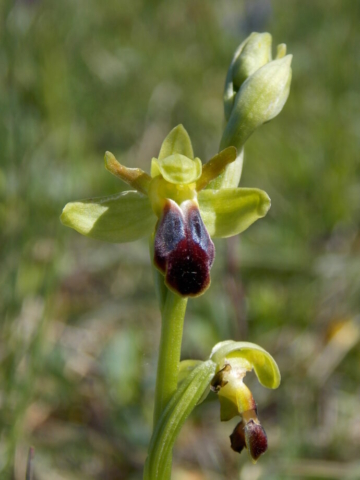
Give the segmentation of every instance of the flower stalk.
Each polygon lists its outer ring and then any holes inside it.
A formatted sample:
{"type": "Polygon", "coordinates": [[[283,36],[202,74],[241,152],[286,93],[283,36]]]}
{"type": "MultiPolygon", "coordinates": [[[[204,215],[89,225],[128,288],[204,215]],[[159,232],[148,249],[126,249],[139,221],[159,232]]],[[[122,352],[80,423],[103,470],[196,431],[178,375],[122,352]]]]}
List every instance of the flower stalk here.
{"type": "Polygon", "coordinates": [[[161,414],[177,388],[181,349],[184,319],[187,305],[187,297],[184,298],[168,290],[166,296],[161,312],[162,321],[161,322],[161,335],[158,359],[157,374],[155,394],[154,421],[154,429],[159,419],[161,414]]]}

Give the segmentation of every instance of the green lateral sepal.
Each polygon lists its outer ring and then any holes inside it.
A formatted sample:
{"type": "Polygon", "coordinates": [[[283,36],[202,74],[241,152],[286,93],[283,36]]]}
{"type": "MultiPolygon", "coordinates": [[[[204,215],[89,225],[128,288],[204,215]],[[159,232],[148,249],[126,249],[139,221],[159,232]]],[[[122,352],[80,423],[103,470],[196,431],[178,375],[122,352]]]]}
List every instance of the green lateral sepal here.
{"type": "Polygon", "coordinates": [[[211,237],[229,237],[240,233],[247,229],[250,225],[260,218],[265,216],[269,209],[271,204],[270,199],[264,191],[258,189],[248,188],[226,188],[219,190],[202,190],[198,195],[201,216],[208,232],[211,237]]]}
{"type": "Polygon", "coordinates": [[[62,223],[67,226],[88,237],[113,243],[123,243],[133,241],[152,234],[154,230],[157,219],[152,209],[148,198],[140,193],[135,191],[128,191],[105,197],[92,198],[81,201],[68,203],[64,208],[60,218],[62,223]]]}

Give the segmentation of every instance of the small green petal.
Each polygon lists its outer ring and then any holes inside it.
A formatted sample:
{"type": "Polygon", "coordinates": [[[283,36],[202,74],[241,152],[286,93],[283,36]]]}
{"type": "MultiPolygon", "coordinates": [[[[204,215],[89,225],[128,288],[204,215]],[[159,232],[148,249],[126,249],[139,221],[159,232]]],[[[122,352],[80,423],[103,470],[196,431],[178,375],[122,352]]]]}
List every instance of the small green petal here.
{"type": "Polygon", "coordinates": [[[224,171],[216,178],[209,183],[206,188],[207,189],[219,190],[225,188],[234,188],[238,187],[240,180],[242,171],[244,155],[244,149],[241,149],[240,153],[239,153],[234,161],[225,167],[224,171]]]}
{"type": "Polygon", "coordinates": [[[207,163],[202,166],[202,173],[196,184],[196,190],[199,191],[206,187],[210,182],[218,177],[224,170],[226,166],[227,166],[236,160],[237,154],[235,147],[228,147],[210,159],[207,163]]]}
{"type": "Polygon", "coordinates": [[[158,159],[157,159],[153,157],[151,163],[151,177],[153,178],[161,175],[161,173],[159,169],[158,163],[158,159]]]}
{"type": "Polygon", "coordinates": [[[128,168],[120,164],[116,159],[114,155],[110,152],[106,152],[104,160],[105,160],[105,168],[111,173],[125,182],[129,185],[137,190],[142,193],[147,194],[151,181],[151,177],[139,168],[128,168]]]}
{"type": "Polygon", "coordinates": [[[152,210],[148,197],[134,191],[126,191],[112,196],[89,199],[81,201],[68,203],[64,208],[60,219],[63,224],[74,229],[80,233],[88,237],[113,243],[123,243],[133,241],[149,235],[153,232],[157,220],[152,210]]]}
{"type": "Polygon", "coordinates": [[[185,156],[191,159],[194,159],[194,155],[191,141],[189,136],[183,125],[180,124],[172,130],[167,136],[163,142],[160,150],[159,157],[159,161],[163,159],[174,154],[180,154],[185,156]]]}
{"type": "Polygon", "coordinates": [[[165,158],[156,160],[156,159],[151,160],[153,165],[151,169],[152,173],[157,169],[166,181],[173,184],[181,184],[183,185],[195,182],[201,176],[202,168],[202,164],[200,159],[196,158],[193,160],[181,154],[174,154],[165,158]]]}
{"type": "Polygon", "coordinates": [[[217,237],[229,237],[240,233],[246,229],[259,218],[265,216],[270,207],[270,199],[264,191],[258,189],[242,188],[227,188],[219,190],[202,190],[198,195],[201,216],[210,236],[217,237]]]}
{"type": "Polygon", "coordinates": [[[214,347],[210,358],[220,366],[224,363],[225,359],[236,358],[243,358],[249,361],[253,367],[260,383],[265,387],[274,389],[279,386],[281,378],[277,364],[270,354],[258,345],[247,342],[242,342],[226,341],[214,347]]]}

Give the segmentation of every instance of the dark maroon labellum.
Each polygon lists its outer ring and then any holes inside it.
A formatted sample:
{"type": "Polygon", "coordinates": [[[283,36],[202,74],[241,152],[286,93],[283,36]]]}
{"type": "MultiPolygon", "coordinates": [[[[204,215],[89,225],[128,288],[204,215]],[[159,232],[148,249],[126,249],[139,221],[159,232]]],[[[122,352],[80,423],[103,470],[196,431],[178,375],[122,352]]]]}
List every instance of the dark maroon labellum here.
{"type": "Polygon", "coordinates": [[[165,280],[167,285],[182,296],[197,296],[204,292],[210,283],[210,269],[214,260],[215,250],[214,245],[201,218],[200,213],[195,202],[189,200],[183,203],[180,208],[173,200],[167,200],[162,217],[158,223],[154,243],[154,260],[155,264],[165,276],[165,280]]]}
{"type": "Polygon", "coordinates": [[[231,448],[240,454],[244,447],[248,449],[251,456],[255,462],[267,449],[267,436],[265,431],[260,424],[251,419],[246,424],[243,420],[237,424],[233,432],[230,436],[231,444],[231,448]]]}
{"type": "Polygon", "coordinates": [[[230,436],[231,446],[232,450],[236,452],[241,453],[244,448],[245,446],[246,448],[245,436],[244,427],[244,423],[245,422],[241,421],[236,426],[234,430],[230,436]]]}
{"type": "Polygon", "coordinates": [[[257,423],[253,420],[251,420],[246,424],[245,429],[246,445],[250,452],[252,459],[257,460],[267,449],[267,436],[265,431],[261,425],[257,423]]]}

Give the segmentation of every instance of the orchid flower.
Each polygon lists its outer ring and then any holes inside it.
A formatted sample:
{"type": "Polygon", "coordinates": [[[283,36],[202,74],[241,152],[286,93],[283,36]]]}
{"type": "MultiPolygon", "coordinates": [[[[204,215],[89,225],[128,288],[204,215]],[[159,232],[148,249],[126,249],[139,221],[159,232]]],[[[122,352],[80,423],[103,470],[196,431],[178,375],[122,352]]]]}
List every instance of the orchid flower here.
{"type": "Polygon", "coordinates": [[[105,153],[105,166],[113,174],[130,185],[134,189],[109,196],[68,203],[64,208],[61,217],[62,223],[91,238],[117,243],[133,241],[146,236],[153,238],[153,261],[155,266],[165,277],[165,283],[169,289],[183,297],[198,296],[206,290],[210,283],[210,270],[214,260],[215,250],[211,237],[228,237],[239,234],[259,218],[266,214],[270,206],[270,199],[264,191],[254,188],[229,188],[223,181],[222,188],[216,190],[204,188],[224,171],[225,167],[236,160],[237,155],[235,147],[228,147],[215,156],[204,166],[199,158],[194,158],[193,148],[188,134],[181,124],[172,130],[162,144],[158,158],[153,158],[151,164],[151,176],[138,168],[127,168],[120,164],[110,152],[105,153]]]}
{"type": "Polygon", "coordinates": [[[275,389],[280,385],[280,374],[277,364],[270,354],[258,345],[247,342],[224,341],[215,346],[210,357],[217,365],[217,372],[211,382],[211,389],[218,394],[220,405],[220,421],[227,421],[236,416],[240,416],[241,420],[236,426],[230,437],[232,449],[239,453],[246,447],[254,463],[267,449],[267,436],[257,416],[257,406],[250,390],[243,381],[248,371],[254,370],[259,382],[265,387],[275,389]]]}

